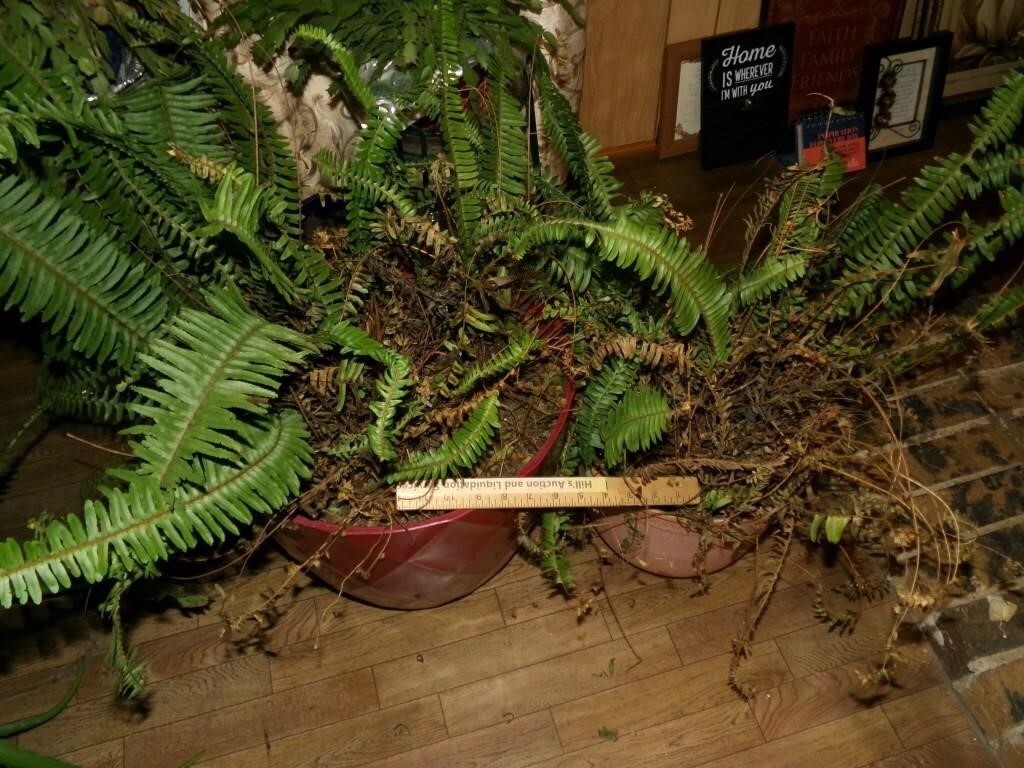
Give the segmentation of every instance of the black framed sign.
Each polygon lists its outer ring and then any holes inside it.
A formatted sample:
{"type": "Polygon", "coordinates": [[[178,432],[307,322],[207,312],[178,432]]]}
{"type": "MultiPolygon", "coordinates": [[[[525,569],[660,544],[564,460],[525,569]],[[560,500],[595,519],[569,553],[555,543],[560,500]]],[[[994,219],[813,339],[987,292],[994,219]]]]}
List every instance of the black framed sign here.
{"type": "Polygon", "coordinates": [[[753,159],[777,149],[786,132],[792,65],[794,26],[791,22],[703,39],[701,43],[701,127],[700,152],[702,169],[709,169],[753,159]]]}
{"type": "Polygon", "coordinates": [[[869,46],[865,50],[862,98],[864,112],[868,117],[868,158],[874,160],[882,156],[920,150],[933,145],[938,110],[942,96],[952,40],[952,32],[942,32],[925,39],[905,39],[869,46]]]}

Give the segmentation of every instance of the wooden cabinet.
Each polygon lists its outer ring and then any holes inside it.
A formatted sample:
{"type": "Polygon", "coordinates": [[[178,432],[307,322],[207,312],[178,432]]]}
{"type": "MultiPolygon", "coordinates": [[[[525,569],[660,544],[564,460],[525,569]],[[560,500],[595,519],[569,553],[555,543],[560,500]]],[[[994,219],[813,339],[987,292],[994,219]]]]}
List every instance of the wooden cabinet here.
{"type": "Polygon", "coordinates": [[[665,45],[756,26],[760,15],[761,0],[589,0],[587,8],[587,48],[585,57],[580,115],[583,128],[592,134],[608,149],[654,147],[660,96],[662,56],[665,45]]]}

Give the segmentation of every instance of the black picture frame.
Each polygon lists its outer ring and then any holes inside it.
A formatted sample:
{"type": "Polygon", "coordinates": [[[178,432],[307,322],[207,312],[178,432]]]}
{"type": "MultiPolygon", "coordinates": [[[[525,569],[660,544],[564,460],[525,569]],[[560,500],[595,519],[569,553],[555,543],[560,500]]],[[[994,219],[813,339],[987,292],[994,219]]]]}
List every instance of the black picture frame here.
{"type": "Polygon", "coordinates": [[[939,108],[941,103],[953,37],[952,32],[941,32],[923,39],[902,39],[865,47],[861,97],[861,103],[867,124],[867,148],[869,160],[926,149],[933,146],[939,108]]]}

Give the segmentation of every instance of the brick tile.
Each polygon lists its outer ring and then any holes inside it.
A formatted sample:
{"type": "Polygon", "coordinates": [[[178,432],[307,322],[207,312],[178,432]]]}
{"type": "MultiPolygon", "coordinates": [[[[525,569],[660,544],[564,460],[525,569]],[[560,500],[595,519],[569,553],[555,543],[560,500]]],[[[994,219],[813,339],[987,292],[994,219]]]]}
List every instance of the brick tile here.
{"type": "Polygon", "coordinates": [[[1024,659],[1019,659],[956,682],[964,703],[973,715],[981,728],[984,736],[993,742],[1000,741],[1005,730],[1024,723],[1024,659]]]}
{"type": "Polygon", "coordinates": [[[988,416],[989,413],[980,395],[971,389],[969,382],[965,377],[958,377],[949,382],[933,388],[922,389],[902,397],[892,404],[894,426],[898,427],[901,413],[903,421],[902,437],[906,438],[923,433],[956,425],[980,417],[988,416]]]}
{"type": "Polygon", "coordinates": [[[953,479],[996,467],[1019,464],[1023,457],[1020,448],[1004,429],[993,423],[907,447],[910,454],[923,468],[927,475],[919,479],[930,484],[953,479]]]}
{"type": "Polygon", "coordinates": [[[983,526],[1024,513],[1024,467],[1016,467],[948,488],[944,493],[953,509],[976,525],[983,526]]]}
{"type": "Polygon", "coordinates": [[[987,404],[997,411],[1010,410],[1024,406],[1024,362],[1012,362],[1002,366],[979,371],[973,377],[980,395],[987,404]]]}
{"type": "MultiPolygon", "coordinates": [[[[1007,622],[998,622],[989,620],[989,603],[985,598],[947,608],[942,613],[930,635],[932,648],[951,678],[955,680],[970,673],[969,664],[976,659],[1024,646],[1024,606],[1007,622]]],[[[1018,602],[1014,597],[1008,597],[1011,601],[1018,602]]]]}

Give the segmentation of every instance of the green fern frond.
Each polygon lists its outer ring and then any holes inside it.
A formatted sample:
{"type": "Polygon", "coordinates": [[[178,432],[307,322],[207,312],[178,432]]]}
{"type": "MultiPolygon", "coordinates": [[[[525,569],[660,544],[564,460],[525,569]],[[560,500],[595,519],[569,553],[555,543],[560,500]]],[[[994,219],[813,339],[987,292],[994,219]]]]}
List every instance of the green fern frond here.
{"type": "Polygon", "coordinates": [[[256,99],[252,87],[244,82],[231,64],[229,54],[222,42],[199,29],[193,21],[181,13],[171,13],[166,21],[173,25],[174,41],[184,45],[192,64],[201,71],[205,82],[218,101],[217,117],[227,128],[232,138],[233,158],[263,186],[273,188],[275,198],[283,202],[282,220],[285,232],[295,238],[301,234],[299,183],[294,152],[282,136],[276,121],[267,107],[256,99]]]}
{"type": "Polygon", "coordinates": [[[998,145],[1006,144],[1011,141],[1024,116],[1024,70],[1012,69],[1004,77],[1003,83],[995,89],[981,109],[981,114],[973,120],[969,127],[974,137],[971,154],[977,154],[998,145]]]}
{"type": "Polygon", "coordinates": [[[1003,85],[996,89],[971,126],[975,139],[966,156],[953,153],[922,169],[910,187],[903,192],[901,204],[881,199],[876,216],[861,220],[858,229],[849,228],[844,236],[850,255],[844,268],[844,284],[832,307],[831,318],[836,319],[861,314],[871,302],[879,302],[889,310],[904,308],[922,295],[935,278],[925,268],[923,280],[916,280],[905,258],[906,254],[914,254],[934,235],[935,229],[946,215],[976,187],[977,181],[970,173],[976,157],[1009,141],[1024,116],[1024,73],[1016,71],[1008,75],[1003,85]]]}
{"type": "Polygon", "coordinates": [[[520,199],[526,194],[526,179],[529,165],[527,157],[528,139],[522,106],[508,91],[508,73],[504,71],[503,64],[513,56],[506,40],[494,42],[505,52],[496,58],[500,68],[491,73],[486,94],[480,97],[481,109],[489,113],[488,118],[481,121],[483,129],[482,178],[499,192],[499,198],[520,199]]]}
{"type": "Polygon", "coordinates": [[[351,162],[341,160],[328,150],[324,150],[316,155],[315,164],[323,182],[329,187],[352,192],[362,196],[361,205],[373,207],[385,202],[393,207],[404,216],[417,216],[417,211],[415,206],[406,194],[405,190],[392,180],[383,178],[379,173],[372,171],[356,171],[351,162]]]}
{"type": "Polygon", "coordinates": [[[375,421],[367,426],[368,444],[372,452],[381,460],[388,461],[398,457],[393,444],[397,438],[395,423],[398,410],[409,390],[414,383],[410,373],[410,365],[406,359],[396,354],[391,363],[377,383],[377,389],[380,399],[368,406],[375,417],[375,421]]]}
{"type": "Polygon", "coordinates": [[[367,116],[376,112],[375,101],[371,92],[360,76],[358,67],[352,55],[343,44],[339,41],[328,30],[313,25],[303,24],[295,29],[294,36],[295,40],[304,40],[318,44],[327,49],[332,60],[337,66],[344,80],[347,89],[356,100],[360,107],[367,116]]]}
{"type": "Polygon", "coordinates": [[[118,387],[108,374],[101,370],[73,370],[61,377],[45,371],[38,383],[40,405],[50,414],[62,417],[92,422],[112,424],[122,424],[128,419],[131,396],[118,387]]]}
{"type": "Polygon", "coordinates": [[[575,246],[568,246],[560,249],[549,257],[547,273],[550,278],[557,283],[564,284],[571,288],[574,293],[579,294],[585,292],[590,285],[593,274],[593,257],[589,251],[575,246]]]}
{"type": "Polygon", "coordinates": [[[1014,179],[1024,175],[1024,148],[1016,144],[1009,144],[997,150],[978,158],[970,164],[970,168],[973,178],[967,185],[968,194],[973,198],[978,198],[985,190],[1005,188],[1010,185],[1014,179]]]}
{"type": "Polygon", "coordinates": [[[351,359],[344,359],[339,361],[335,377],[335,382],[338,388],[337,399],[337,407],[339,411],[343,409],[347,396],[348,385],[362,382],[365,373],[366,367],[364,363],[351,359]]]}
{"type": "Polygon", "coordinates": [[[746,306],[756,302],[796,281],[804,276],[806,271],[806,256],[799,252],[788,252],[778,257],[767,260],[756,269],[740,278],[735,287],[742,305],[746,306]]]}
{"type": "Polygon", "coordinates": [[[975,313],[968,323],[970,329],[977,332],[995,329],[1005,325],[1017,316],[1024,308],[1024,284],[1006,291],[1001,292],[990,299],[975,313]]]}
{"type": "Polygon", "coordinates": [[[70,587],[74,578],[96,583],[116,573],[131,573],[164,559],[172,552],[194,548],[199,539],[211,543],[238,529],[234,521],[248,525],[255,513],[268,513],[280,507],[298,492],[300,480],[308,475],[311,455],[302,418],[293,412],[284,412],[254,425],[240,425],[240,452],[227,464],[204,463],[198,472],[199,486],[181,486],[173,491],[159,488],[153,477],[134,477],[125,490],[106,490],[106,501],[87,501],[81,516],[73,514],[51,522],[38,539],[20,543],[12,538],[0,543],[0,606],[7,608],[14,603],[40,602],[44,593],[70,587]]]}
{"type": "Polygon", "coordinates": [[[472,468],[488,449],[500,427],[498,395],[494,394],[486,398],[477,406],[469,417],[451,436],[448,440],[436,449],[415,453],[399,465],[398,469],[387,477],[389,482],[438,480],[472,468]]]}
{"type": "Polygon", "coordinates": [[[237,237],[255,257],[259,266],[269,281],[286,301],[294,303],[298,294],[297,288],[278,263],[274,254],[258,232],[264,216],[272,219],[281,214],[280,208],[273,208],[274,202],[268,200],[265,194],[267,190],[259,186],[252,174],[236,169],[229,169],[218,184],[213,201],[201,200],[200,206],[208,225],[200,231],[205,236],[212,237],[223,231],[228,231],[237,237]]]}
{"type": "Polygon", "coordinates": [[[24,320],[39,317],[55,333],[63,335],[74,349],[99,361],[112,358],[125,365],[149,343],[149,338],[168,313],[168,302],[155,275],[111,233],[87,225],[81,202],[74,198],[56,199],[40,193],[33,183],[10,177],[0,179],[0,297],[6,297],[6,308],[17,306],[24,320]]]}
{"type": "Polygon", "coordinates": [[[687,241],[666,228],[640,225],[631,219],[627,210],[620,210],[610,222],[600,222],[578,219],[554,219],[541,221],[525,229],[521,236],[509,246],[514,253],[525,253],[538,245],[582,239],[587,246],[600,237],[599,257],[635,272],[644,280],[649,280],[655,289],[669,293],[674,312],[674,324],[682,335],[690,334],[700,319],[704,319],[717,359],[723,360],[728,355],[731,300],[726,285],[708,261],[700,248],[691,248],[687,241]]]}
{"type": "Polygon", "coordinates": [[[605,363],[592,379],[587,383],[583,393],[582,404],[576,426],[576,442],[580,459],[585,467],[592,467],[597,462],[597,450],[603,450],[604,446],[601,431],[609,416],[623,395],[632,388],[640,366],[639,361],[614,358],[605,363]]]}
{"type": "Polygon", "coordinates": [[[358,314],[364,303],[370,288],[372,277],[370,273],[366,256],[348,264],[348,270],[343,279],[343,283],[340,290],[340,300],[338,306],[338,321],[354,317],[358,314]]]}
{"type": "Polygon", "coordinates": [[[601,435],[604,445],[605,464],[610,468],[621,464],[627,451],[633,452],[646,450],[661,440],[671,420],[672,412],[664,393],[649,386],[627,392],[602,426],[601,435]]]}
{"type": "Polygon", "coordinates": [[[513,370],[527,362],[532,354],[542,346],[540,340],[525,331],[521,331],[510,338],[508,345],[505,349],[486,360],[477,363],[470,367],[463,375],[461,379],[451,392],[452,396],[459,397],[472,391],[477,384],[513,370]]]}
{"type": "Polygon", "coordinates": [[[457,229],[460,239],[465,243],[473,243],[472,228],[480,216],[480,205],[475,199],[467,195],[479,182],[480,174],[474,144],[479,145],[479,136],[474,136],[459,90],[459,76],[461,71],[458,23],[452,0],[439,0],[436,9],[435,48],[440,79],[439,110],[438,116],[452,170],[454,199],[453,204],[457,229]]]}
{"type": "Polygon", "coordinates": [[[613,175],[610,161],[598,155],[599,146],[593,138],[581,131],[575,112],[552,80],[545,68],[541,67],[538,72],[538,82],[543,126],[545,134],[558,154],[568,165],[572,176],[584,192],[592,214],[602,220],[612,217],[614,209],[612,203],[614,196],[621,185],[613,175]]]}
{"type": "Polygon", "coordinates": [[[149,401],[131,405],[131,410],[151,423],[129,428],[126,433],[142,436],[132,447],[143,463],[137,472],[152,478],[158,487],[169,488],[181,479],[194,477],[196,468],[192,460],[203,456],[230,461],[244,449],[242,413],[265,414],[269,399],[275,397],[281,376],[301,360],[311,344],[297,332],[273,324],[253,313],[237,298],[222,290],[204,295],[211,312],[184,309],[170,325],[167,339],[156,340],[143,359],[160,377],[155,388],[136,387],[149,401]]]}
{"type": "Polygon", "coordinates": [[[367,356],[386,366],[386,370],[376,387],[381,398],[369,406],[376,419],[366,428],[370,449],[379,458],[386,461],[397,457],[393,442],[397,439],[397,429],[395,425],[398,410],[414,381],[411,374],[411,365],[408,359],[396,351],[388,349],[357,327],[341,323],[331,329],[331,337],[343,350],[367,356]]]}
{"type": "Polygon", "coordinates": [[[126,698],[131,699],[136,697],[146,688],[147,678],[147,663],[138,661],[138,648],[127,643],[122,622],[122,604],[124,594],[133,583],[141,577],[141,573],[124,574],[117,578],[108,595],[99,607],[99,612],[111,620],[111,638],[106,660],[109,666],[118,673],[119,681],[119,693],[126,698]]]}
{"type": "Polygon", "coordinates": [[[824,161],[819,168],[799,172],[792,177],[779,202],[778,219],[772,233],[772,237],[765,253],[768,260],[778,259],[785,253],[803,252],[810,254],[820,247],[819,239],[825,227],[831,202],[841,182],[845,167],[842,158],[829,151],[824,161]]]}
{"type": "Polygon", "coordinates": [[[185,69],[181,74],[160,78],[148,78],[114,95],[109,104],[120,116],[128,135],[155,154],[165,153],[172,147],[177,147],[195,157],[204,156],[217,163],[228,163],[233,158],[225,146],[217,112],[217,101],[202,76],[189,77],[185,69]]]}
{"type": "Polygon", "coordinates": [[[362,329],[344,322],[335,325],[330,331],[330,338],[344,350],[366,356],[386,366],[399,365],[404,362],[408,366],[408,360],[398,352],[388,348],[374,339],[362,329]]]}
{"type": "Polygon", "coordinates": [[[17,111],[8,109],[0,103],[0,161],[6,161],[17,162],[19,154],[19,144],[23,143],[35,148],[39,148],[40,140],[36,128],[36,123],[32,118],[17,111]]]}

